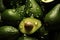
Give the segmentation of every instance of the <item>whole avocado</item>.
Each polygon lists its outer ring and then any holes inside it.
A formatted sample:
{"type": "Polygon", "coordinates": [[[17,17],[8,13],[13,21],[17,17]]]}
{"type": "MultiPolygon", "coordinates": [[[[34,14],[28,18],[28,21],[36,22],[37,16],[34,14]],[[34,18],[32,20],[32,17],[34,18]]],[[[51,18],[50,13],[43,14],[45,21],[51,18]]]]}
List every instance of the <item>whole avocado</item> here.
{"type": "Polygon", "coordinates": [[[27,0],[26,5],[26,13],[28,16],[32,16],[36,18],[41,18],[43,14],[42,9],[35,0],[27,0]]]}
{"type": "Polygon", "coordinates": [[[23,33],[27,34],[31,34],[38,30],[42,25],[41,21],[37,19],[33,18],[26,18],[22,20],[19,25],[19,30],[23,33]]]}
{"type": "Polygon", "coordinates": [[[15,11],[17,10],[14,9],[6,9],[1,15],[2,20],[13,21],[18,21],[22,19],[23,18],[22,15],[15,11]]]}
{"type": "Polygon", "coordinates": [[[46,26],[51,26],[48,28],[55,29],[58,28],[59,29],[59,27],[57,27],[57,26],[59,26],[60,23],[60,4],[57,4],[52,10],[46,14],[46,16],[45,15],[44,22],[45,22],[46,26]],[[55,27],[56,26],[56,27],[55,27]],[[52,28],[51,27],[52,27],[52,28]]]}
{"type": "Polygon", "coordinates": [[[12,26],[1,26],[0,29],[0,38],[7,38],[5,39],[17,37],[19,35],[19,31],[15,28],[12,26]]]}

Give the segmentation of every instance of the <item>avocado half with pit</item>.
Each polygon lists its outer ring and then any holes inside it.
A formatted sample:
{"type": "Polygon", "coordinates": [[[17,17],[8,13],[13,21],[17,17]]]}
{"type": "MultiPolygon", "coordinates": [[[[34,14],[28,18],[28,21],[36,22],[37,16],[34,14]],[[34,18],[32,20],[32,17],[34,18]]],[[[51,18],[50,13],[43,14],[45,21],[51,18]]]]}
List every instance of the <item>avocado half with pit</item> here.
{"type": "Polygon", "coordinates": [[[41,21],[37,19],[33,18],[27,18],[23,19],[19,25],[19,28],[22,33],[27,34],[31,34],[38,30],[42,25],[41,21]]]}

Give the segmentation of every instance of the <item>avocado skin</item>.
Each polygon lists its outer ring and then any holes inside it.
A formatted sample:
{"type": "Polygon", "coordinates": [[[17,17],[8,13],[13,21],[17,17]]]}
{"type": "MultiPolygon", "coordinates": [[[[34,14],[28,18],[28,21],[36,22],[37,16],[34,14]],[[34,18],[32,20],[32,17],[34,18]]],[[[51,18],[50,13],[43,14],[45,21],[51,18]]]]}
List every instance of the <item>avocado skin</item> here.
{"type": "Polygon", "coordinates": [[[5,39],[13,38],[17,38],[19,34],[19,31],[15,28],[11,26],[1,26],[0,29],[0,39],[6,38],[5,39]]]}
{"type": "Polygon", "coordinates": [[[57,4],[51,11],[47,13],[44,19],[44,23],[45,21],[46,26],[48,26],[49,31],[50,29],[54,30],[58,28],[59,30],[60,26],[59,28],[60,24],[59,26],[60,22],[60,4],[57,4]]]}
{"type": "Polygon", "coordinates": [[[21,16],[22,15],[18,14],[18,11],[17,13],[15,9],[6,9],[1,15],[2,20],[11,21],[17,21],[22,19],[20,18],[21,16]]]}
{"type": "Polygon", "coordinates": [[[23,6],[20,6],[16,8],[16,12],[20,15],[21,20],[26,16],[25,11],[25,5],[21,5],[23,6]]]}
{"type": "Polygon", "coordinates": [[[36,18],[41,18],[43,15],[42,9],[35,0],[27,0],[26,7],[26,13],[29,17],[32,16],[36,18]]]}

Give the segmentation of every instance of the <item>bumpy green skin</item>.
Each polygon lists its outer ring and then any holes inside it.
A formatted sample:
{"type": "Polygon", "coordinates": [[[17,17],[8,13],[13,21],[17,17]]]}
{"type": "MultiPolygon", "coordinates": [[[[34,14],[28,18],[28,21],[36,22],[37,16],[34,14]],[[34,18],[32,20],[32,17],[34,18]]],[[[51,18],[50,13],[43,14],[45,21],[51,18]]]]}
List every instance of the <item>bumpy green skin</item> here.
{"type": "Polygon", "coordinates": [[[9,9],[5,10],[1,15],[2,15],[2,20],[13,21],[17,21],[22,19],[22,17],[21,19],[22,15],[18,14],[18,11],[17,13],[15,9],[9,9]]]}
{"type": "Polygon", "coordinates": [[[0,0],[0,12],[2,12],[5,8],[3,2],[3,0],[0,0]]]}
{"type": "Polygon", "coordinates": [[[60,23],[60,4],[58,4],[49,12],[47,13],[49,14],[46,14],[44,21],[49,24],[56,24],[60,23]]]}
{"type": "Polygon", "coordinates": [[[24,19],[23,19],[19,25],[19,28],[21,32],[27,34],[31,34],[38,30],[42,25],[41,21],[34,18],[26,18],[24,19]],[[31,22],[33,25],[33,27],[28,33],[25,29],[25,25],[24,27],[25,23],[28,23],[26,22],[31,22]]]}
{"type": "Polygon", "coordinates": [[[25,16],[25,5],[23,5],[18,7],[17,6],[16,11],[19,15],[20,14],[21,17],[19,18],[24,18],[25,16]]]}
{"type": "Polygon", "coordinates": [[[19,33],[19,31],[15,28],[11,26],[3,26],[1,27],[0,28],[0,38],[12,38],[13,36],[13,39],[15,35],[16,36],[16,38],[19,33]]]}
{"type": "Polygon", "coordinates": [[[26,13],[30,16],[32,16],[38,18],[42,17],[43,13],[42,15],[42,10],[40,6],[39,6],[35,0],[27,0],[26,6],[27,10],[26,13]]]}
{"type": "Polygon", "coordinates": [[[37,40],[37,39],[29,37],[24,36],[26,37],[21,37],[17,40],[37,40]]]}

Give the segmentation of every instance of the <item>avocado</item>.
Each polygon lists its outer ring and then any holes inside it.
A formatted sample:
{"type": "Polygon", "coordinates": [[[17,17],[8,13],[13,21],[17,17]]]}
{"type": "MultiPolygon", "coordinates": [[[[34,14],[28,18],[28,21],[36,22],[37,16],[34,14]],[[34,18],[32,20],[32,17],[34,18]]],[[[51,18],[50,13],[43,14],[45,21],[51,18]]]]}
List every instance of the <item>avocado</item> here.
{"type": "Polygon", "coordinates": [[[35,0],[27,0],[26,7],[26,13],[28,16],[32,16],[36,18],[41,18],[43,14],[42,11],[42,9],[35,0]]]}
{"type": "Polygon", "coordinates": [[[22,16],[22,17],[20,18],[25,17],[25,5],[21,5],[23,6],[20,6],[16,8],[16,12],[22,16]]]}
{"type": "Polygon", "coordinates": [[[17,13],[15,9],[6,9],[1,15],[2,20],[11,21],[18,21],[22,19],[23,18],[22,15],[21,16],[18,12],[17,13]]]}
{"type": "Polygon", "coordinates": [[[0,29],[0,38],[6,38],[7,39],[17,37],[19,35],[19,31],[15,28],[12,26],[1,26],[0,29]]]}
{"type": "Polygon", "coordinates": [[[23,36],[21,37],[19,37],[18,40],[39,40],[31,37],[25,36],[26,37],[23,36]]]}
{"type": "Polygon", "coordinates": [[[53,27],[51,29],[59,28],[58,27],[60,24],[60,4],[58,4],[52,9],[51,10],[51,11],[47,13],[44,19],[44,21],[47,27],[48,26],[53,27]],[[55,28],[55,26],[56,26],[56,27],[55,28]]]}
{"type": "Polygon", "coordinates": [[[31,18],[26,18],[21,21],[19,25],[19,28],[21,32],[27,34],[31,34],[38,30],[42,25],[41,21],[37,19],[33,18],[29,17],[31,18]]]}

